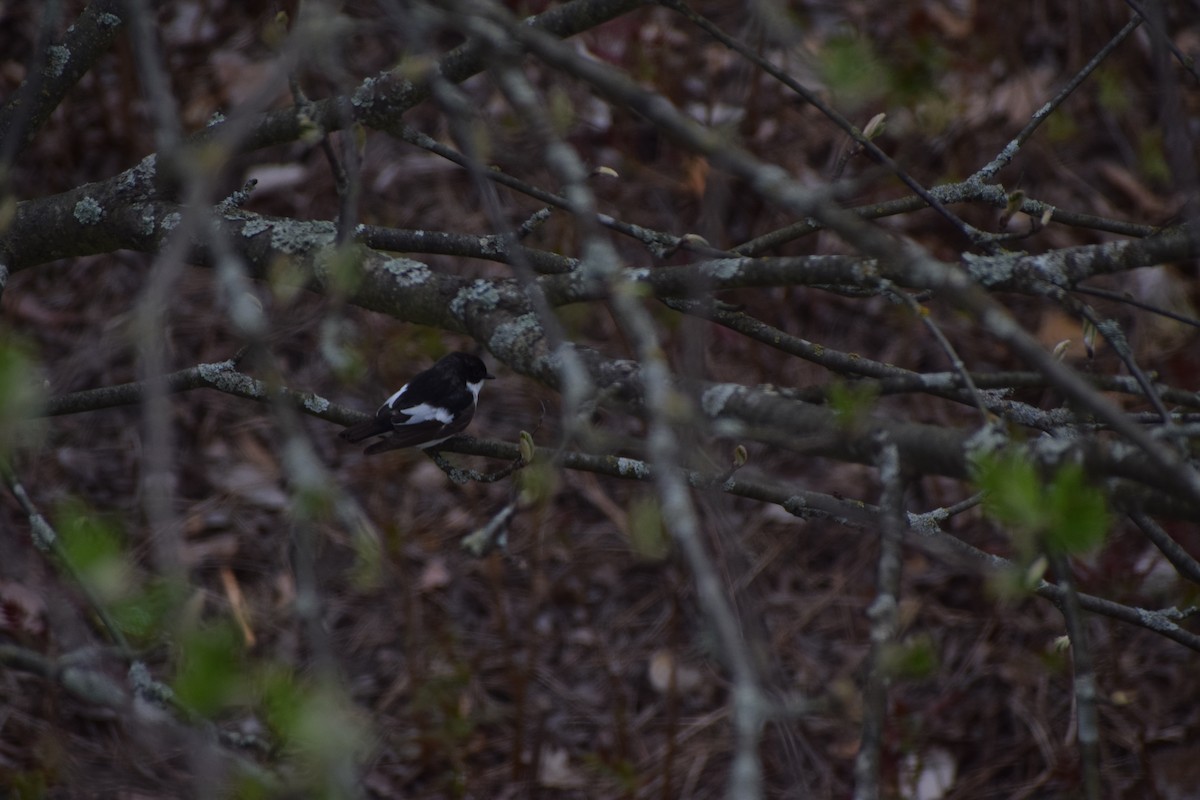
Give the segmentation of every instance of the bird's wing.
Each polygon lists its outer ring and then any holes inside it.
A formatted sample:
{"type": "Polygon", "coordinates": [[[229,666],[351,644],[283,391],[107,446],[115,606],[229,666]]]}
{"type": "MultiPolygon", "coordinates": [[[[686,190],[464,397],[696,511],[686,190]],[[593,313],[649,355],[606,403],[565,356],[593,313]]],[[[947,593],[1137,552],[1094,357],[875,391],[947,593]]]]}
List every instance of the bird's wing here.
{"type": "Polygon", "coordinates": [[[350,442],[358,442],[370,437],[390,432],[394,429],[390,419],[377,416],[369,420],[344,428],[338,435],[344,440],[350,442]]]}
{"type": "Polygon", "coordinates": [[[391,428],[391,434],[367,447],[364,452],[370,454],[411,447],[430,446],[460,433],[467,427],[471,420],[474,410],[473,405],[456,417],[450,417],[448,422],[433,415],[418,420],[414,417],[413,421],[399,424],[391,428]]]}
{"type": "Polygon", "coordinates": [[[409,384],[406,383],[380,406],[374,418],[348,427],[339,433],[339,437],[349,442],[357,442],[376,435],[380,435],[391,432],[395,424],[393,404],[402,397],[409,388],[409,384]]]}
{"type": "Polygon", "coordinates": [[[422,424],[426,422],[435,421],[445,424],[453,423],[455,417],[454,410],[427,403],[421,403],[414,405],[392,410],[391,415],[392,424],[397,427],[404,426],[422,424]]]}

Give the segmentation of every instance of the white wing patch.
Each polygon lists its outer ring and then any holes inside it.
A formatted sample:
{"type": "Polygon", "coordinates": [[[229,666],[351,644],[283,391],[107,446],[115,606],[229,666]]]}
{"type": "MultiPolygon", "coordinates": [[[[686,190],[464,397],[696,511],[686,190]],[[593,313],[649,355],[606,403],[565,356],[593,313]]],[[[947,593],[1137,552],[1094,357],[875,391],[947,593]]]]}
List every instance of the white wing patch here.
{"type": "Polygon", "coordinates": [[[381,411],[385,408],[391,409],[394,402],[402,396],[408,388],[408,384],[407,383],[403,386],[383,403],[380,410],[381,411]]]}
{"type": "Polygon", "coordinates": [[[448,425],[454,421],[454,416],[448,409],[423,403],[417,405],[401,409],[402,413],[409,415],[411,419],[403,424],[417,424],[434,420],[448,425]]]}

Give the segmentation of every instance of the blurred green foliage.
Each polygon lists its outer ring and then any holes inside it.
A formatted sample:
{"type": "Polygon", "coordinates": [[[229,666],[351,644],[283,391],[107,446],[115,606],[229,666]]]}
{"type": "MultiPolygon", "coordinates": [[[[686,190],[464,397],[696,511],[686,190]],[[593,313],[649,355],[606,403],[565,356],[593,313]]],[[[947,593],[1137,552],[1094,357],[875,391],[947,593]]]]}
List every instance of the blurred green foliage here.
{"type": "Polygon", "coordinates": [[[44,424],[33,419],[43,401],[44,392],[43,382],[37,360],[28,346],[5,330],[0,330],[0,459],[6,458],[11,451],[24,440],[33,439],[44,424]]]}
{"type": "Polygon", "coordinates": [[[58,532],[62,555],[77,578],[105,607],[125,598],[134,587],[136,576],[133,563],[125,552],[124,534],[114,519],[90,509],[80,501],[71,498],[59,504],[54,514],[55,526],[58,532]]]}
{"type": "Polygon", "coordinates": [[[671,541],[664,525],[660,506],[656,496],[651,493],[640,493],[630,501],[628,513],[628,524],[630,545],[635,555],[649,561],[660,561],[670,553],[671,541]]]}
{"type": "Polygon", "coordinates": [[[1093,77],[1100,106],[1106,111],[1115,114],[1123,114],[1130,108],[1130,87],[1128,77],[1117,68],[1107,64],[1103,64],[1094,71],[1093,77]]]}
{"type": "Polygon", "coordinates": [[[319,261],[324,270],[330,295],[335,298],[344,298],[353,295],[361,283],[365,250],[359,244],[352,244],[328,248],[322,252],[319,261]]]}
{"type": "Polygon", "coordinates": [[[891,107],[915,107],[930,101],[940,103],[944,94],[938,86],[938,78],[947,71],[950,58],[948,51],[937,39],[927,36],[905,37],[891,43],[886,50],[881,50],[867,38],[856,34],[841,34],[826,40],[819,56],[819,71],[839,106],[851,110],[878,103],[891,107]]]}
{"type": "Polygon", "coordinates": [[[834,380],[828,387],[828,404],[836,416],[839,426],[848,431],[855,431],[868,421],[878,398],[878,385],[873,382],[854,383],[839,380],[834,380]]]}
{"type": "Polygon", "coordinates": [[[6,791],[4,796],[13,800],[39,800],[50,797],[50,780],[44,770],[34,770],[18,772],[10,772],[6,770],[0,770],[0,786],[5,787],[6,791]]]}
{"type": "Polygon", "coordinates": [[[1138,167],[1142,175],[1151,182],[1161,185],[1168,186],[1172,184],[1172,172],[1167,160],[1165,146],[1161,130],[1144,130],[1139,132],[1137,141],[1138,151],[1138,167]]]}
{"type": "Polygon", "coordinates": [[[870,40],[856,35],[840,35],[831,38],[825,43],[820,55],[820,70],[823,78],[836,98],[841,102],[853,105],[865,105],[883,98],[889,84],[889,70],[876,53],[870,40]]]}
{"type": "Polygon", "coordinates": [[[1081,466],[1069,463],[1048,476],[1024,454],[1010,451],[998,455],[993,453],[975,460],[976,482],[985,493],[983,507],[986,514],[1009,529],[1024,561],[1029,564],[1044,549],[1068,555],[1082,554],[1093,550],[1103,543],[1109,528],[1109,514],[1103,492],[1087,482],[1081,466]]]}
{"type": "Polygon", "coordinates": [[[932,676],[939,667],[938,650],[928,634],[921,634],[908,637],[887,647],[883,654],[881,662],[886,674],[898,679],[920,679],[932,676]]]}
{"type": "Polygon", "coordinates": [[[534,462],[516,473],[516,480],[521,493],[523,503],[529,506],[541,507],[553,500],[558,491],[561,480],[558,469],[551,463],[543,462],[534,462]]]}
{"type": "Polygon", "coordinates": [[[1059,144],[1066,144],[1076,139],[1080,135],[1079,126],[1074,116],[1059,108],[1047,118],[1045,125],[1047,138],[1052,142],[1059,144]]]}
{"type": "Polygon", "coordinates": [[[112,603],[110,610],[119,627],[136,645],[149,646],[159,639],[181,602],[181,588],[161,580],[143,581],[112,603]]]}
{"type": "Polygon", "coordinates": [[[227,622],[202,624],[181,634],[177,643],[179,658],[178,668],[171,686],[179,703],[200,715],[208,717],[233,705],[245,703],[249,698],[248,673],[243,646],[235,626],[227,622]]]}

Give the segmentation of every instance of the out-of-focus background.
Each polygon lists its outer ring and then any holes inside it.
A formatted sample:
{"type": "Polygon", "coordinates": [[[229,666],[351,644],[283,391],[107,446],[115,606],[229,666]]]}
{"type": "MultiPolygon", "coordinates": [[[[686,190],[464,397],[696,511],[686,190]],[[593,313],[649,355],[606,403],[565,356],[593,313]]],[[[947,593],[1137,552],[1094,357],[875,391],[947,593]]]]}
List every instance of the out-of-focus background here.
{"type": "MultiPolygon", "coordinates": [[[[214,390],[169,395],[167,470],[147,476],[145,408],[130,404],[45,419],[37,443],[10,454],[21,484],[85,565],[115,571],[92,582],[151,672],[214,724],[179,730],[154,714],[195,722],[188,714],[82,702],[50,674],[0,668],[0,784],[19,797],[262,796],[251,763],[308,797],[345,789],[379,797],[724,797],[735,744],[729,677],[688,566],[664,530],[653,485],[569,469],[458,485],[420,452],[364,457],[328,421],[304,416],[286,433],[263,405],[214,390]],[[337,514],[300,526],[284,464],[289,436],[301,435],[375,533],[374,548],[337,514]],[[149,476],[168,485],[182,548],[183,589],[154,574],[156,523],[143,495],[149,476]],[[298,606],[295,547],[299,526],[315,539],[316,634],[298,606]],[[477,558],[459,544],[524,492],[502,548],[477,558]],[[237,755],[207,790],[201,738],[237,755]]],[[[991,160],[1132,17],[1127,3],[861,2],[695,3],[695,9],[823,98],[859,128],[886,113],[876,144],[925,187],[962,180],[991,160]]],[[[1074,797],[1082,792],[1070,653],[1058,609],[918,547],[905,548],[898,618],[904,663],[893,672],[879,773],[886,797],[1074,797]]],[[[759,747],[766,797],[848,797],[860,735],[879,531],[795,517],[778,506],[697,489],[702,538],[774,710],[759,747]]],[[[1118,46],[1025,144],[997,182],[1057,208],[1148,227],[1170,224],[1196,186],[1182,183],[1195,159],[1169,133],[1181,126],[1195,142],[1200,99],[1194,78],[1157,52],[1146,24],[1118,46]]],[[[578,51],[616,68],[807,187],[839,182],[839,203],[856,207],[911,195],[818,110],[672,9],[645,6],[569,40],[578,51]]],[[[528,57],[519,62],[558,131],[589,168],[612,168],[589,179],[601,214],[727,250],[797,219],[582,81],[528,57]]],[[[138,307],[156,262],[153,253],[97,249],[98,254],[47,262],[9,275],[0,304],[0,333],[50,397],[143,379],[138,307]]],[[[1088,616],[1097,685],[1104,797],[1196,797],[1200,707],[1195,652],[1144,628],[1088,616]]],[[[479,348],[469,336],[403,322],[320,293],[290,292],[263,281],[256,292],[278,381],[366,412],[447,351],[479,348]]],[[[162,146],[135,46],[119,34],[11,164],[4,203],[45,197],[112,177],[162,146]]],[[[183,135],[260,97],[297,8],[273,3],[180,2],[146,4],[183,135]]],[[[57,660],[71,653],[120,684],[128,663],[100,652],[93,607],[69,572],[32,542],[27,510],[8,492],[0,496],[0,641],[57,660]]],[[[828,348],[922,372],[950,370],[947,354],[908,308],[890,301],[797,285],[725,291],[720,299],[781,330],[828,348]]],[[[360,157],[360,223],[484,236],[497,230],[467,170],[398,138],[361,126],[349,134],[360,157]]],[[[329,37],[291,73],[310,101],[348,93],[378,71],[438,58],[463,40],[451,21],[417,4],[378,1],[326,9],[329,37]]],[[[856,384],[719,326],[648,303],[670,365],[683,377],[803,390],[856,384]]],[[[256,178],[246,211],[311,221],[337,217],[339,186],[319,134],[242,153],[221,171],[218,199],[256,178]]],[[[1072,560],[1078,587],[1133,608],[1188,607],[1197,594],[1118,512],[1101,547],[1072,560]]],[[[158,331],[168,372],[233,358],[244,345],[211,268],[184,267],[173,281],[158,331]]],[[[724,470],[739,442],[749,451],[742,475],[876,504],[881,487],[874,467],[696,429],[698,469],[724,470]]],[[[483,353],[493,373],[469,432],[480,438],[555,446],[562,429],[559,393],[483,353]]],[[[486,162],[548,192],[562,189],[545,151],[487,73],[460,85],[475,110],[486,162]]],[[[1140,365],[1168,387],[1199,390],[1195,328],[1106,298],[1088,300],[1125,330],[1140,365]]],[[[1022,326],[1088,376],[1122,373],[1119,355],[1063,308],[1038,297],[1003,298],[1022,326]]],[[[46,14],[61,13],[52,35],[60,38],[83,4],[0,3],[0,97],[11,98],[35,61],[46,14]]],[[[1092,284],[1194,317],[1195,261],[1103,277],[1092,284]]],[[[608,303],[578,303],[557,310],[566,335],[613,358],[636,358],[635,342],[608,303]]],[[[937,324],[972,371],[1025,369],[963,314],[932,305],[937,324]]],[[[969,429],[975,410],[923,394],[864,398],[874,415],[969,429]]],[[[969,247],[956,229],[927,208],[876,223],[952,263],[969,247]]],[[[1006,246],[1035,253],[1126,238],[1099,228],[1052,223],[1006,246]]],[[[1012,532],[974,508],[946,522],[945,529],[986,552],[1013,556],[1012,532]]],[[[590,420],[611,452],[635,454],[646,420],[601,404],[590,420]]],[[[568,212],[556,211],[522,243],[577,258],[582,234],[568,212]]],[[[440,254],[410,253],[438,272],[488,280],[512,276],[511,265],[440,254]]],[[[952,504],[971,494],[960,481],[926,475],[908,493],[913,512],[952,504]]],[[[977,201],[953,210],[981,230],[1023,232],[1036,221],[977,201]]],[[[1200,49],[1200,13],[1184,2],[1167,6],[1163,23],[1182,54],[1200,49]]],[[[637,239],[608,233],[626,267],[655,267],[697,260],[687,249],[656,257],[637,239]]],[[[402,117],[413,128],[453,146],[447,108],[429,100],[402,117]]],[[[774,247],[771,255],[854,254],[854,249],[827,231],[774,247]]],[[[545,204],[501,186],[497,202],[507,225],[517,226],[545,204]]],[[[1162,524],[1187,551],[1200,555],[1197,524],[1167,516],[1162,524]]],[[[1063,399],[1042,385],[1013,396],[1046,409],[1063,399]]],[[[296,102],[285,81],[263,106],[280,110],[296,102]]],[[[447,459],[487,472],[504,462],[446,454],[447,459]]],[[[506,4],[520,17],[547,9],[537,2],[506,4]]],[[[1131,413],[1148,405],[1113,395],[1131,413]]],[[[344,134],[330,148],[344,164],[344,134]]]]}

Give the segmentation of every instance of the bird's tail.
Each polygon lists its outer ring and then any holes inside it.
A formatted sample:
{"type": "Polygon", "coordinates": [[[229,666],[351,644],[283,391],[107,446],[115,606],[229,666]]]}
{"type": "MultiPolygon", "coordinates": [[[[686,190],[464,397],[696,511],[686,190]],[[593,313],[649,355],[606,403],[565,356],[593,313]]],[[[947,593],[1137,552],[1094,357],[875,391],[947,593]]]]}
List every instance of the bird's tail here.
{"type": "Polygon", "coordinates": [[[381,420],[377,417],[348,427],[339,432],[339,437],[348,442],[359,442],[372,436],[379,435],[392,431],[393,427],[390,421],[381,420]]]}

